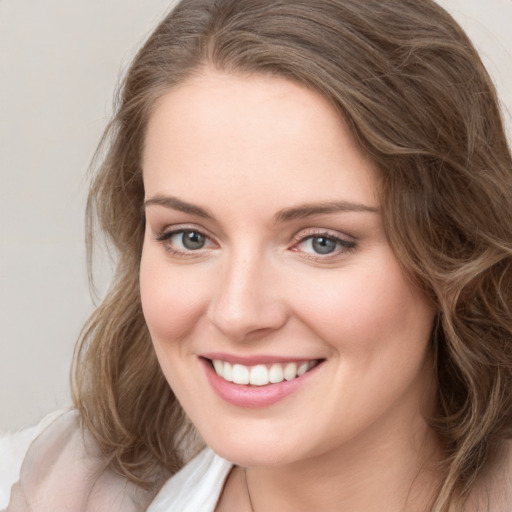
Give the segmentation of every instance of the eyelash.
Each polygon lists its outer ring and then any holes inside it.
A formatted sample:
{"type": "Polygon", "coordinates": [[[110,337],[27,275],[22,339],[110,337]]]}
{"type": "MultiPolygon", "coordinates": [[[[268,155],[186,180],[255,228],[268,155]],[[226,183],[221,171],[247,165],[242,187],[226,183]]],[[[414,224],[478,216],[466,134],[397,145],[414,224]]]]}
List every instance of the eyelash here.
{"type": "MultiPolygon", "coordinates": [[[[326,230],[316,230],[305,234],[303,232],[293,237],[293,242],[290,248],[293,252],[300,252],[302,257],[309,260],[318,261],[327,261],[351,252],[356,248],[356,241],[345,239],[326,230]],[[321,238],[333,242],[338,246],[334,251],[327,253],[323,255],[319,253],[314,254],[304,251],[299,251],[298,246],[308,241],[321,238]]],[[[155,240],[163,245],[166,251],[175,256],[183,258],[193,258],[212,249],[207,249],[199,248],[196,250],[191,249],[185,250],[178,249],[169,242],[174,236],[187,233],[195,233],[203,237],[211,243],[214,243],[209,235],[205,234],[202,230],[188,227],[180,227],[167,231],[163,231],[155,236],[155,240]]]]}

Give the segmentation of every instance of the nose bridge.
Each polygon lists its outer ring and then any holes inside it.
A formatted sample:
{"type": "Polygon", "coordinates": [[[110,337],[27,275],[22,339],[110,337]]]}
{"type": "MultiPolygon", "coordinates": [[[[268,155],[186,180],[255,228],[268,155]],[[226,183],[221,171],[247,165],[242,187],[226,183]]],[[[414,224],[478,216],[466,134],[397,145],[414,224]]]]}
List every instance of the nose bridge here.
{"type": "Polygon", "coordinates": [[[248,246],[232,250],[223,263],[223,268],[216,281],[216,289],[209,308],[209,315],[212,322],[225,336],[235,339],[242,339],[247,336],[258,332],[262,333],[279,328],[286,320],[285,308],[277,289],[271,262],[254,248],[248,246]]]}

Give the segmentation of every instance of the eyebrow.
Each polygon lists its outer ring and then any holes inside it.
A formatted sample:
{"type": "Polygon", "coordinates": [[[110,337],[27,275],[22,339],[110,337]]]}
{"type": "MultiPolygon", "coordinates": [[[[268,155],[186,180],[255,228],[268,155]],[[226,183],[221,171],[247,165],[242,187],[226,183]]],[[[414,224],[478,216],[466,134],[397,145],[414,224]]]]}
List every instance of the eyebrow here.
{"type": "MultiPolygon", "coordinates": [[[[305,218],[317,215],[344,212],[363,212],[378,213],[378,208],[362,204],[343,201],[333,201],[335,202],[310,203],[282,209],[275,214],[273,218],[273,223],[277,224],[305,218]]],[[[171,196],[162,196],[158,195],[149,199],[144,202],[144,208],[154,205],[162,206],[189,214],[208,219],[214,219],[214,215],[206,209],[196,205],[171,196]]]]}
{"type": "Polygon", "coordinates": [[[336,201],[332,202],[303,204],[296,207],[285,208],[279,211],[274,217],[274,223],[280,223],[305,218],[316,215],[344,212],[363,212],[378,213],[378,208],[362,204],[343,201],[336,201]]]}
{"type": "Polygon", "coordinates": [[[204,218],[213,219],[213,215],[206,209],[171,196],[162,196],[158,195],[149,199],[144,202],[144,208],[154,205],[162,206],[171,209],[198,216],[204,218]]]}

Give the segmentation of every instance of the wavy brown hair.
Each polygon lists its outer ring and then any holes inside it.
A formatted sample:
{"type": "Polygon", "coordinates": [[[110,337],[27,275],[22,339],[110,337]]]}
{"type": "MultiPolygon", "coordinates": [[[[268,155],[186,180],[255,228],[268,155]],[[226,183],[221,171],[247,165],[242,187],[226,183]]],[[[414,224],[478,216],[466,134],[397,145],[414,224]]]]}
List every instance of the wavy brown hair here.
{"type": "Polygon", "coordinates": [[[89,235],[99,226],[117,252],[117,267],[110,291],[85,326],[77,347],[73,375],[74,400],[87,429],[92,433],[115,470],[142,485],[156,486],[184,464],[178,448],[188,432],[183,412],[159,368],[141,310],[138,275],[144,228],[141,159],[147,122],[157,98],[207,65],[229,73],[260,73],[288,78],[324,95],[339,112],[359,144],[380,168],[379,181],[385,227],[391,246],[406,271],[439,312],[432,337],[436,357],[438,384],[437,409],[431,423],[445,446],[444,477],[433,510],[446,511],[453,500],[467,494],[486,463],[512,431],[512,163],[494,87],[473,45],[450,15],[429,0],[184,0],[162,21],[137,54],[122,83],[117,100],[115,116],[106,130],[88,203],[89,235]]]}

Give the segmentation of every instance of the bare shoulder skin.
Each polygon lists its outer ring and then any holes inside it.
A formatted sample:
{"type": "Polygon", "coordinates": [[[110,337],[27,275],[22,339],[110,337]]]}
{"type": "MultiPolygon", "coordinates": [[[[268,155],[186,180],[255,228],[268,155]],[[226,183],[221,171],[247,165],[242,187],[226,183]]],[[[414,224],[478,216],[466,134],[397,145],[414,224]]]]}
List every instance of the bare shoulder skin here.
{"type": "Polygon", "coordinates": [[[464,512],[510,512],[512,509],[512,440],[506,440],[501,448],[482,475],[470,497],[463,508],[464,512]]]}

